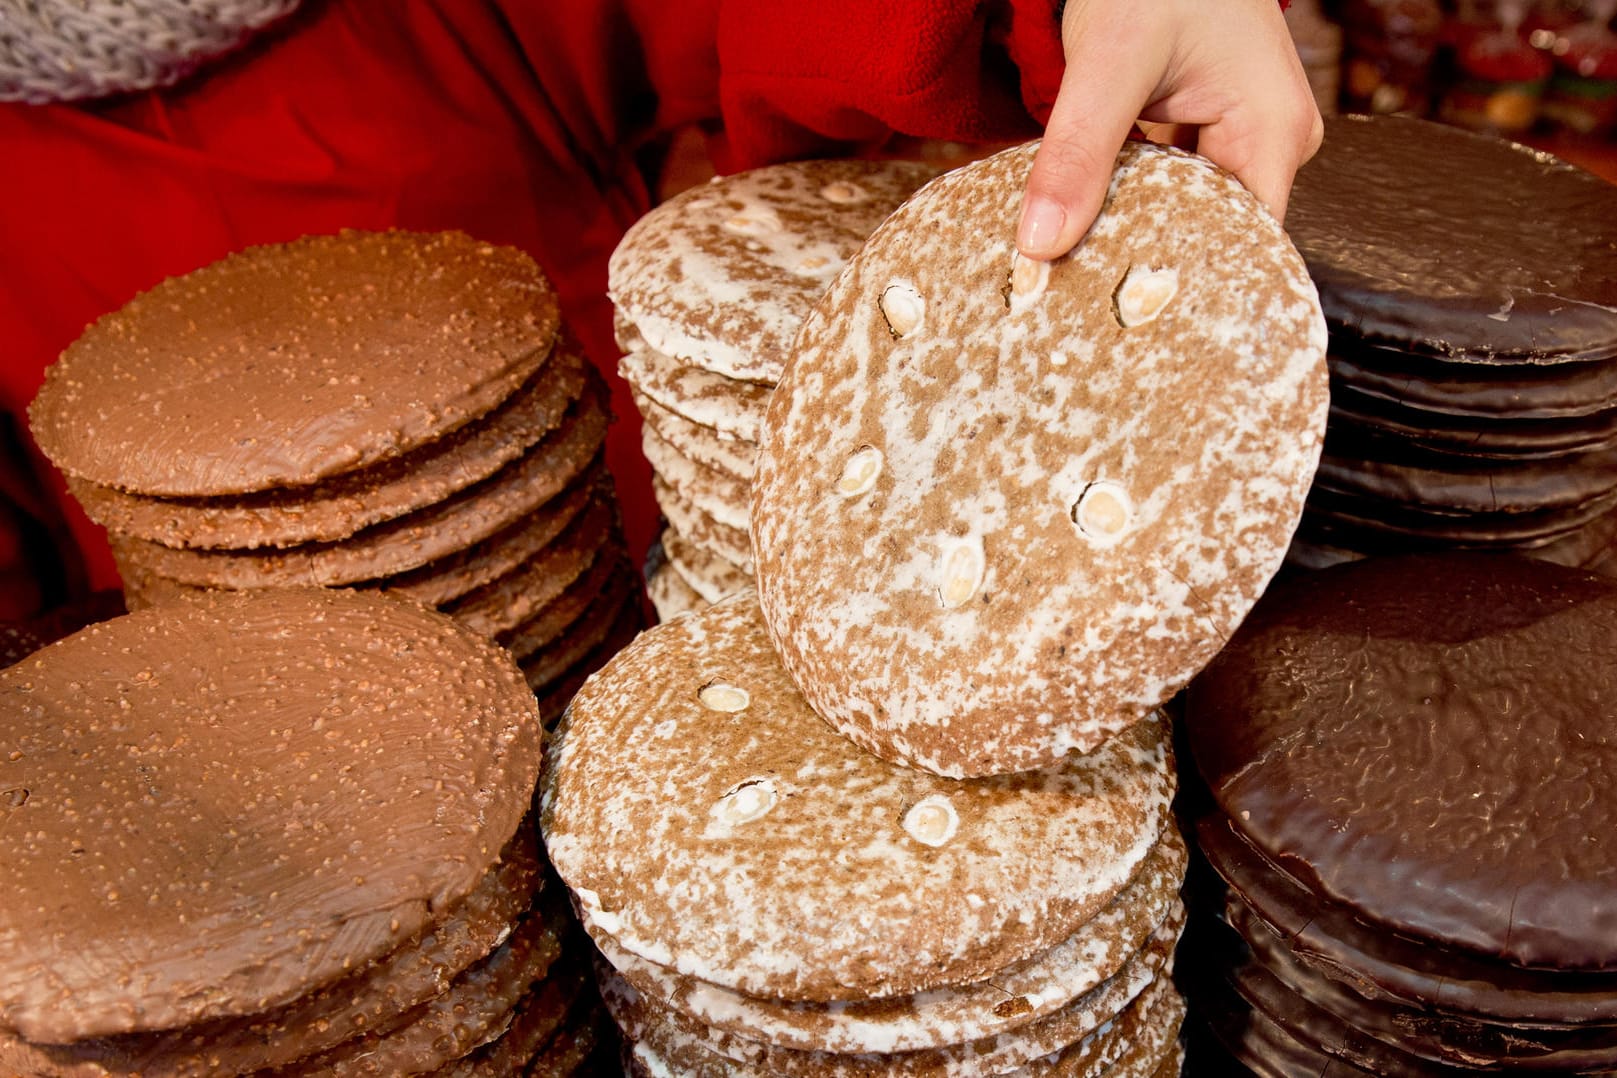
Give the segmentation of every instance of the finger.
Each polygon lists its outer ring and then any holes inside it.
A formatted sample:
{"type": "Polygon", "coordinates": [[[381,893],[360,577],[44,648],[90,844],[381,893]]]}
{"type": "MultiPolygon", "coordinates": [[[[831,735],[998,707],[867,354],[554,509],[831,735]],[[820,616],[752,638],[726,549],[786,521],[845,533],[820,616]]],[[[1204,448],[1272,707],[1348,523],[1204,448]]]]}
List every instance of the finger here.
{"type": "Polygon", "coordinates": [[[1295,173],[1318,147],[1323,126],[1311,97],[1307,97],[1286,108],[1270,110],[1257,116],[1237,112],[1201,129],[1197,144],[1198,152],[1234,173],[1239,181],[1279,220],[1283,222],[1295,173]]]}
{"type": "MultiPolygon", "coordinates": [[[[1275,61],[1267,66],[1267,86],[1249,83],[1235,92],[1235,105],[1222,111],[1215,121],[1202,128],[1196,150],[1216,163],[1230,170],[1269,210],[1277,221],[1283,221],[1295,173],[1318,150],[1323,134],[1323,122],[1302,65],[1281,20],[1273,18],[1274,8],[1268,8],[1268,49],[1275,61]]],[[[1242,73],[1250,81],[1254,68],[1242,68],[1242,73]]]]}
{"type": "Polygon", "coordinates": [[[1040,148],[1036,153],[1025,190],[1016,243],[1023,256],[1044,260],[1060,257],[1077,244],[1093,222],[1103,202],[1118,151],[1162,75],[1165,58],[1139,55],[1140,39],[1128,41],[1124,19],[1079,27],[1068,35],[1068,63],[1040,148]]]}

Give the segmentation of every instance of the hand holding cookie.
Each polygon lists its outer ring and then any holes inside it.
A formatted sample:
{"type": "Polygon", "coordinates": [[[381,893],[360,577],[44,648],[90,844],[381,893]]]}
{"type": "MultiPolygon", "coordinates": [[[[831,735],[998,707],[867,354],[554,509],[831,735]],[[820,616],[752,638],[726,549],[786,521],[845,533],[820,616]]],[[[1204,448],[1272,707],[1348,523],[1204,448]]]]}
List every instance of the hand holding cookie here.
{"type": "Polygon", "coordinates": [[[1137,121],[1150,138],[1195,150],[1233,173],[1279,219],[1283,218],[1293,175],[1321,144],[1321,119],[1275,0],[1240,0],[1219,4],[1190,0],[1141,4],[1125,0],[1070,0],[1064,12],[1062,31],[1067,67],[1024,198],[1016,245],[1026,257],[1052,259],[1066,253],[1085,235],[1101,206],[1117,149],[1137,121]]]}

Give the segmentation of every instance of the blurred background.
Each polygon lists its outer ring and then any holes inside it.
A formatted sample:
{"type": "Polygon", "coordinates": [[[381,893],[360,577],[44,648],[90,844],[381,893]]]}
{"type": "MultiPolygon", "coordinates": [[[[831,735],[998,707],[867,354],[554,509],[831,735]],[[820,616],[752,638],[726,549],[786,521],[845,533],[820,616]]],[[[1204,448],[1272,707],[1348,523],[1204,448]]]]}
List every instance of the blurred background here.
{"type": "Polygon", "coordinates": [[[1286,16],[1322,112],[1408,114],[1507,137],[1544,149],[1617,182],[1617,27],[1617,0],[1293,0],[1286,16]]]}

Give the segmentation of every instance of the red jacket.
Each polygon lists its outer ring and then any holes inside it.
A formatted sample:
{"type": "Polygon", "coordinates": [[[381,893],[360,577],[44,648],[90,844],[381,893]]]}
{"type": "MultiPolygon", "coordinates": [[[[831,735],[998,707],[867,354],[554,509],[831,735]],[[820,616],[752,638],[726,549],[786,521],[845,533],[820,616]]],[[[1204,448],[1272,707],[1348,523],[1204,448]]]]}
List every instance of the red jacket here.
{"type": "MultiPolygon", "coordinates": [[[[82,106],[0,106],[0,350],[0,408],[18,427],[48,364],[91,320],[165,277],[194,269],[241,247],[344,227],[456,228],[530,251],[556,282],[568,320],[604,372],[616,364],[605,290],[607,257],[624,229],[651,206],[649,187],[666,134],[696,122],[723,128],[712,149],[723,171],[794,157],[848,152],[879,143],[892,132],[965,141],[1029,136],[1048,112],[1062,69],[1055,0],[817,0],[787,4],[746,0],[436,0],[308,0],[299,15],[178,87],[82,106]]],[[[83,518],[32,446],[8,451],[0,422],[0,619],[116,579],[103,534],[83,518]],[[63,567],[50,565],[50,535],[71,554],[63,567]]],[[[643,549],[656,521],[633,408],[615,380],[617,424],[608,453],[622,489],[632,548],[643,549]]]]}

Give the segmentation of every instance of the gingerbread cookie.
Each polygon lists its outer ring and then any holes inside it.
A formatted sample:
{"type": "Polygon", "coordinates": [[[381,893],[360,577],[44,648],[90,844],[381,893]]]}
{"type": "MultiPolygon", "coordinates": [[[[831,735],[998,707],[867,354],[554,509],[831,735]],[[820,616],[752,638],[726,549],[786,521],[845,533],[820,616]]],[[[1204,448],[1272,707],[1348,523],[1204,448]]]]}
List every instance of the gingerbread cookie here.
{"type": "Polygon", "coordinates": [[[669,965],[677,954],[677,971],[744,992],[807,1000],[865,998],[971,981],[1053,946],[1102,909],[1127,882],[1161,833],[1172,780],[1163,728],[1155,718],[1137,724],[1096,752],[1029,775],[962,784],[894,766],[858,750],[818,720],[781,669],[759,619],[756,598],[747,593],[646,632],[576,699],[546,781],[544,826],[552,861],[583,907],[587,930],[611,936],[626,951],[669,965]],[[835,850],[837,872],[812,871],[796,850],[835,850]],[[646,874],[689,882],[650,891],[633,882],[646,874]],[[632,754],[613,749],[628,737],[638,746],[632,754]],[[1067,851],[1059,860],[1038,855],[1051,847],[1067,851]],[[812,964],[785,960],[785,955],[814,955],[812,964]],[[854,918],[831,914],[848,908],[868,911],[854,918]],[[945,974],[933,967],[942,954],[950,957],[945,974]],[[977,853],[992,846],[1000,854],[985,861],[977,853]],[[698,758],[687,745],[709,746],[698,758]]]}
{"type": "Polygon", "coordinates": [[[489,476],[526,453],[562,421],[563,414],[585,388],[584,360],[568,350],[550,359],[528,384],[489,414],[407,455],[309,486],[276,489],[250,494],[211,498],[152,498],[78,480],[70,480],[70,488],[92,519],[114,531],[173,547],[247,549],[343,539],[362,529],[442,501],[489,476]]]}
{"type": "Polygon", "coordinates": [[[700,610],[710,604],[670,563],[664,562],[647,578],[647,593],[660,621],[670,621],[677,617],[700,610]]]}
{"type": "Polygon", "coordinates": [[[1355,497],[1351,521],[1338,512],[1336,497],[1310,502],[1308,533],[1329,529],[1333,542],[1323,545],[1310,533],[1296,559],[1319,564],[1324,545],[1337,545],[1346,556],[1463,545],[1533,551],[1560,533],[1585,524],[1617,499],[1617,204],[1617,188],[1550,156],[1512,143],[1406,117],[1329,118],[1323,148],[1297,175],[1286,222],[1317,283],[1330,331],[1329,365],[1336,391],[1321,478],[1333,494],[1355,497]],[[1440,530],[1410,522],[1424,512],[1457,518],[1440,530]],[[1507,514],[1559,517],[1554,523],[1489,520],[1507,514]]]}
{"type": "Polygon", "coordinates": [[[1013,229],[1034,146],[1019,147],[936,179],[884,222],[802,325],[791,361],[768,409],[753,488],[752,535],[762,608],[784,663],[814,709],[862,746],[896,761],[957,777],[1028,769],[1092,748],[1167,699],[1215,653],[1279,567],[1319,455],[1327,404],[1323,320],[1303,264],[1276,223],[1230,175],[1194,156],[1143,143],[1123,147],[1102,213],[1079,249],[1049,265],[1015,255],[1013,229]]]}
{"type": "Polygon", "coordinates": [[[353,584],[407,572],[480,543],[522,517],[534,518],[542,507],[570,520],[574,506],[567,493],[586,499],[590,493],[576,482],[594,462],[606,435],[607,416],[597,394],[585,394],[565,423],[531,452],[488,479],[423,510],[377,525],[336,543],[303,545],[279,550],[221,551],[172,548],[123,535],[112,537],[113,552],[120,562],[193,586],[235,588],[353,584]]]}
{"type": "Polygon", "coordinates": [[[773,384],[742,381],[687,365],[676,359],[631,344],[623,344],[627,351],[619,362],[619,372],[637,393],[672,413],[692,423],[715,431],[718,435],[754,445],[773,384]]]}
{"type": "Polygon", "coordinates": [[[669,564],[697,593],[706,603],[716,602],[738,591],[753,587],[752,578],[738,566],[689,541],[674,528],[670,526],[662,532],[662,544],[669,564]]]}
{"type": "Polygon", "coordinates": [[[50,369],[30,412],[33,433],[46,454],[65,473],[97,484],[152,496],[213,496],[308,484],[400,455],[492,410],[532,375],[549,353],[560,322],[554,291],[532,260],[517,250],[479,242],[461,233],[348,232],[247,249],[182,277],[169,279],[93,324],[50,369]]]}
{"type": "Polygon", "coordinates": [[[1328,120],[1322,150],[1299,171],[1287,210],[1287,227],[1316,277],[1327,319],[1350,329],[1354,338],[1437,357],[1514,367],[1617,358],[1617,249],[1611,245],[1611,223],[1617,220],[1617,188],[1551,156],[1513,143],[1407,117],[1343,117],[1328,120]],[[1522,206],[1534,207],[1530,222],[1523,219],[1522,206]]]}
{"type": "Polygon", "coordinates": [[[676,195],[631,226],[613,253],[609,266],[609,292],[622,321],[629,322],[649,349],[729,378],[766,382],[778,381],[791,340],[807,310],[878,223],[937,170],[921,163],[831,160],[782,164],[725,177],[676,195]]]}
{"type": "MultiPolygon", "coordinates": [[[[1187,710],[1189,740],[1213,800],[1199,826],[1204,852],[1228,890],[1210,916],[1227,936],[1222,977],[1264,1021],[1262,1040],[1316,1070],[1333,1059],[1373,1073],[1449,1073],[1454,1068],[1604,1072],[1617,1066],[1617,858],[1588,836],[1602,833],[1617,809],[1607,777],[1617,770],[1617,748],[1604,720],[1617,693],[1617,663],[1608,644],[1617,630],[1617,582],[1523,557],[1456,553],[1370,559],[1294,579],[1274,589],[1191,688],[1187,710]]],[[[1248,1015],[1238,1008],[1214,1020],[1215,1030],[1239,1056],[1259,1050],[1245,1032],[1248,1015]]]]}
{"type": "Polygon", "coordinates": [[[747,530],[716,519],[696,505],[680,491],[657,474],[653,472],[653,492],[670,527],[680,533],[692,546],[725,563],[750,577],[754,571],[751,541],[747,530]]]}
{"type": "Polygon", "coordinates": [[[642,427],[642,449],[653,470],[663,482],[677,491],[681,498],[715,521],[742,532],[746,531],[748,523],[749,484],[686,456],[660,436],[649,424],[642,427]]]}
{"type": "Polygon", "coordinates": [[[744,483],[750,483],[755,464],[756,444],[725,436],[710,428],[699,425],[663,407],[639,392],[632,390],[632,396],[645,424],[672,447],[686,457],[744,483]]]}
{"type": "Polygon", "coordinates": [[[524,816],[540,756],[540,729],[532,699],[509,658],[461,626],[411,603],[351,593],[288,590],[207,597],[129,615],[83,631],[0,674],[0,695],[9,700],[8,750],[0,754],[0,786],[10,791],[0,843],[23,888],[0,912],[0,1026],[29,1041],[51,1044],[136,1031],[160,1030],[282,1006],[397,948],[475,891],[524,816]],[[376,762],[376,745],[387,746],[386,765],[376,762]]]}

